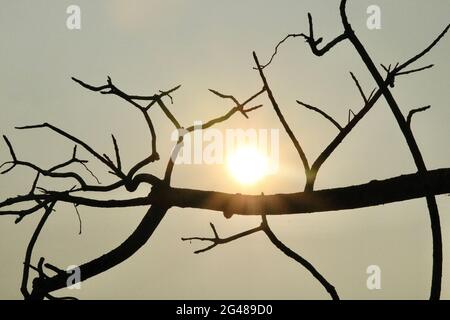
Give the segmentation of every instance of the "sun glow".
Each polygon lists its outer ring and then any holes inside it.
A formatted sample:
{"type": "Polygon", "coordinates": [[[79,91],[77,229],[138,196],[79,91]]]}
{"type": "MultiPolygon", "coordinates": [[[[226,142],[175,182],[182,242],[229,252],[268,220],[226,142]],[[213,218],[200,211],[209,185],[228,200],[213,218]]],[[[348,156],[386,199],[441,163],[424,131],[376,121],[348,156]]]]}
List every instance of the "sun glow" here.
{"type": "Polygon", "coordinates": [[[247,185],[253,184],[257,182],[263,178],[268,174],[269,168],[269,162],[266,156],[264,155],[255,148],[250,146],[244,146],[240,147],[227,157],[227,166],[230,173],[239,183],[247,185]]]}

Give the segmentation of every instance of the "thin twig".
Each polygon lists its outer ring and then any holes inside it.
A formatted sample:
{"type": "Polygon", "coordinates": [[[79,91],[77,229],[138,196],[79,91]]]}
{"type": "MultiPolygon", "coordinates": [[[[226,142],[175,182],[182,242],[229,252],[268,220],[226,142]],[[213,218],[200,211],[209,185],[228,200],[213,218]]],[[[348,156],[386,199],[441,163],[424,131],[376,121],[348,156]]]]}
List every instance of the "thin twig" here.
{"type": "Polygon", "coordinates": [[[266,216],[262,214],[262,223],[263,231],[274,245],[282,252],[289,257],[293,259],[300,264],[305,268],[312,274],[315,279],[317,279],[330,295],[333,300],[340,300],[336,290],[332,284],[328,282],[325,278],[311,263],[288,247],[281,241],[279,240],[270,228],[268,224],[266,216]]]}
{"type": "Polygon", "coordinates": [[[419,112],[422,112],[427,110],[432,107],[429,105],[427,106],[426,106],[410,110],[407,117],[407,123],[410,127],[413,115],[419,112]]]}
{"type": "Polygon", "coordinates": [[[278,105],[268,84],[268,83],[255,52],[253,50],[253,57],[257,67],[265,89],[279,120],[282,124],[284,128],[295,148],[302,162],[304,169],[306,177],[308,177],[310,169],[307,158],[298,140],[292,131],[284,117],[278,105]]]}
{"type": "MultiPolygon", "coordinates": [[[[261,66],[262,69],[266,68],[269,64],[271,64],[276,55],[277,55],[279,47],[287,40],[290,38],[295,38],[300,36],[305,37],[307,37],[302,33],[300,34],[289,34],[284,38],[280,41],[279,41],[275,47],[274,51],[272,55],[267,63],[262,65],[261,66]]],[[[258,68],[254,67],[255,70],[258,70],[256,69],[258,68]]]]}
{"type": "Polygon", "coordinates": [[[220,238],[215,227],[213,223],[210,223],[210,226],[213,232],[214,237],[182,237],[181,240],[184,241],[190,241],[194,240],[203,241],[207,241],[212,242],[212,244],[202,249],[194,251],[195,254],[203,253],[212,249],[218,245],[228,243],[246,236],[253,234],[257,232],[262,231],[262,227],[261,225],[257,227],[250,229],[228,237],[224,238],[220,238]]]}
{"type": "Polygon", "coordinates": [[[351,72],[350,73],[350,74],[358,89],[363,99],[365,105],[366,103],[367,105],[368,99],[366,97],[364,92],[358,80],[355,75],[351,72]]]}
{"type": "Polygon", "coordinates": [[[328,120],[335,126],[340,130],[342,130],[343,129],[341,125],[334,119],[332,117],[322,110],[318,108],[300,101],[298,100],[296,100],[297,103],[305,107],[318,113],[324,117],[328,120]]]}

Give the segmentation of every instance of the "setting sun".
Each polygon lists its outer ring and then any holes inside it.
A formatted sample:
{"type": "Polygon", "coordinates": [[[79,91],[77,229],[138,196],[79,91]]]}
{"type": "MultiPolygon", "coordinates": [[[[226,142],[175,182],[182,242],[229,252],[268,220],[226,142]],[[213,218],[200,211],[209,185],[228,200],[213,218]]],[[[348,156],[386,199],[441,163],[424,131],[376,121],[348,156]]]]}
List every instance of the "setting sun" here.
{"type": "Polygon", "coordinates": [[[268,173],[269,166],[267,157],[260,152],[254,147],[245,146],[239,148],[234,152],[228,156],[227,161],[228,170],[233,177],[235,179],[242,184],[251,184],[255,183],[265,177],[268,173]]]}

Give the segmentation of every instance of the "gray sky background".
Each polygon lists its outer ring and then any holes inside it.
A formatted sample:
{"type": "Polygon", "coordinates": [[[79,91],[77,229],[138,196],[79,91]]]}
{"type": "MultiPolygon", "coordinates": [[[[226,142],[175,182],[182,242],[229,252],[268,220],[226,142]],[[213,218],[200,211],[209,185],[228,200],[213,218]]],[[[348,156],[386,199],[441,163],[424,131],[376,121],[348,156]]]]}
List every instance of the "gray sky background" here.
{"type": "MultiPolygon", "coordinates": [[[[73,145],[48,131],[16,131],[13,126],[50,122],[89,142],[102,152],[113,153],[110,134],[114,133],[120,145],[125,169],[148,153],[148,130],[137,112],[118,98],[89,92],[70,80],[72,75],[93,84],[104,84],[109,74],[118,87],[129,93],[150,94],[182,84],[170,108],[184,126],[224,114],[232,106],[206,90],[213,88],[245,99],[262,87],[261,80],[253,68],[252,49],[265,61],[272,54],[274,45],[288,33],[308,32],[307,11],[313,14],[316,35],[330,39],[342,31],[338,9],[339,1],[136,1],[10,1],[0,0],[0,128],[13,142],[18,157],[47,167],[70,158],[73,145]],[[71,4],[80,5],[82,13],[82,30],[72,32],[66,28],[66,7],[71,4]]],[[[225,236],[259,224],[259,218],[234,217],[229,221],[217,212],[172,208],[147,245],[126,262],[101,275],[82,283],[82,289],[71,293],[80,298],[182,299],[186,298],[253,299],[329,299],[328,294],[304,269],[275,249],[262,233],[219,247],[205,254],[194,255],[193,251],[204,244],[180,242],[182,236],[210,235],[209,221],[214,222],[221,235],[225,236]]],[[[431,279],[431,235],[425,199],[418,200],[350,211],[270,218],[274,232],[287,244],[314,264],[335,287],[343,299],[428,299],[431,279]],[[380,265],[382,272],[382,290],[369,291],[366,287],[366,267],[372,264],[380,265]]],[[[313,160],[336,134],[336,129],[316,114],[295,104],[296,98],[321,107],[342,123],[346,121],[348,108],[360,110],[361,99],[348,73],[352,69],[368,93],[375,85],[356,53],[348,44],[341,44],[322,58],[314,57],[303,40],[295,39],[285,44],[267,72],[267,77],[286,117],[303,145],[309,159],[313,160]]],[[[348,3],[348,13],[353,27],[377,63],[389,64],[404,61],[426,47],[450,21],[450,2],[446,0],[421,1],[353,0],[348,3]],[[380,5],[382,12],[382,30],[369,31],[366,27],[366,8],[371,4],[380,5]]],[[[317,189],[361,183],[416,171],[407,146],[387,105],[381,100],[324,165],[318,176],[317,189]]],[[[79,236],[77,218],[73,206],[59,204],[43,230],[34,254],[60,267],[86,262],[120,244],[136,226],[145,212],[146,208],[105,210],[80,207],[84,233],[79,236]]],[[[432,109],[413,118],[413,129],[429,168],[449,167],[450,150],[448,146],[450,110],[449,105],[450,40],[448,36],[415,67],[435,63],[435,68],[411,76],[399,78],[393,91],[403,111],[430,104],[432,109]]],[[[278,174],[250,187],[242,187],[230,177],[223,165],[183,165],[175,168],[173,186],[247,193],[293,192],[302,189],[305,178],[295,152],[286,135],[281,131],[281,168],[278,174]]],[[[40,215],[34,215],[15,226],[13,217],[0,218],[0,299],[21,298],[19,289],[23,258],[28,241],[40,215]]],[[[257,100],[265,105],[247,120],[238,115],[217,128],[280,128],[267,97],[257,100]]],[[[162,161],[145,169],[161,176],[172,146],[170,135],[172,128],[160,110],[156,108],[150,112],[158,133],[158,146],[162,161]]],[[[444,248],[443,298],[450,298],[449,258],[450,246],[450,196],[439,196],[438,203],[441,214],[444,248]]],[[[19,168],[0,178],[0,199],[29,191],[34,175],[29,169],[19,168]]],[[[112,178],[94,161],[91,166],[105,184],[112,178]]],[[[10,160],[7,147],[0,145],[0,162],[10,160]]],[[[136,192],[143,195],[149,190],[142,188],[136,192]]],[[[127,197],[122,190],[116,196],[127,197]]]]}

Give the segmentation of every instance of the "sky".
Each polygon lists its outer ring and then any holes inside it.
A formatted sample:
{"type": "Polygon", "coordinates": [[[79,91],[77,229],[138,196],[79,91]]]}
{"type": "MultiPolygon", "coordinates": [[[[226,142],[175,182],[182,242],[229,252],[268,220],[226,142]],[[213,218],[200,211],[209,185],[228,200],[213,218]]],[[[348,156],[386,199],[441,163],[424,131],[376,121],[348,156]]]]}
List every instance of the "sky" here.
{"type": "MultiPolygon", "coordinates": [[[[111,132],[115,135],[121,147],[124,168],[147,156],[149,141],[148,130],[138,112],[116,97],[94,93],[82,88],[69,78],[73,76],[92,84],[103,85],[109,75],[118,87],[128,93],[148,95],[180,85],[169,108],[184,126],[225,114],[233,105],[206,90],[212,88],[244,100],[262,88],[262,82],[254,68],[252,50],[256,51],[261,61],[267,61],[278,41],[288,34],[308,31],[307,13],[312,12],[316,34],[327,41],[342,32],[337,1],[250,1],[145,1],[141,0],[13,1],[0,0],[0,129],[12,142],[18,157],[48,167],[68,159],[73,147],[71,143],[46,130],[18,131],[15,126],[48,122],[65,129],[103,152],[112,153],[111,132]],[[81,10],[81,30],[69,30],[66,26],[67,6],[77,4],[81,10]]],[[[219,213],[204,210],[172,208],[147,244],[131,258],[116,267],[81,284],[81,290],[62,290],[61,294],[70,294],[85,299],[329,299],[327,293],[305,269],[279,252],[263,234],[255,234],[196,256],[193,252],[205,244],[181,242],[181,236],[211,236],[209,223],[213,221],[222,237],[259,225],[258,217],[234,217],[228,220],[219,213]]],[[[294,250],[310,261],[335,287],[342,299],[428,299],[431,280],[431,234],[425,199],[415,200],[356,210],[273,217],[269,220],[275,234],[294,250]],[[366,270],[372,264],[381,268],[381,290],[368,290],[366,270]]],[[[322,108],[342,124],[346,123],[349,108],[357,112],[361,107],[361,98],[349,74],[354,71],[367,93],[376,85],[349,43],[340,44],[323,57],[315,57],[303,40],[296,38],[285,43],[266,73],[269,82],[282,111],[312,162],[336,134],[336,128],[318,115],[299,106],[295,101],[300,100],[322,108]]],[[[421,1],[349,0],[348,13],[351,24],[375,61],[386,65],[405,61],[426,47],[449,23],[450,3],[446,0],[421,1]],[[381,30],[369,30],[366,25],[368,5],[381,7],[381,30]]],[[[399,127],[384,100],[380,100],[320,169],[315,188],[320,189],[351,185],[415,172],[415,166],[399,127]]],[[[58,204],[40,236],[34,252],[34,261],[41,257],[62,268],[91,260],[120,244],[136,228],[146,208],[110,209],[79,208],[83,226],[83,233],[78,236],[78,218],[72,205],[58,204]]],[[[448,36],[415,66],[435,64],[434,68],[398,79],[393,92],[404,114],[413,108],[431,105],[431,109],[415,116],[412,127],[429,169],[448,167],[450,155],[448,146],[450,110],[448,100],[450,40],[448,36]]],[[[284,132],[266,96],[261,96],[254,103],[264,105],[247,119],[238,115],[216,127],[222,131],[229,129],[280,129],[279,171],[250,186],[242,185],[229,174],[224,164],[185,164],[174,167],[173,186],[248,194],[296,192],[302,190],[305,182],[304,173],[295,150],[284,132]]],[[[15,225],[13,217],[0,217],[0,299],[19,299],[22,264],[27,244],[39,218],[40,212],[15,225]]],[[[170,138],[173,128],[160,109],[154,108],[149,112],[158,133],[159,162],[146,167],[145,171],[162,177],[173,143],[170,138]]],[[[442,298],[450,298],[449,256],[450,252],[450,196],[437,196],[442,226],[444,258],[442,298]]],[[[7,175],[0,176],[0,199],[28,192],[35,174],[27,168],[16,168],[7,175]]],[[[105,184],[113,178],[93,160],[90,167],[105,184]]],[[[0,145],[0,163],[11,159],[6,145],[0,145]]],[[[44,185],[63,187],[65,183],[43,180],[44,185]]],[[[136,191],[137,195],[146,195],[150,189],[144,187],[136,191]]],[[[122,198],[130,196],[122,190],[113,195],[122,198]]]]}

